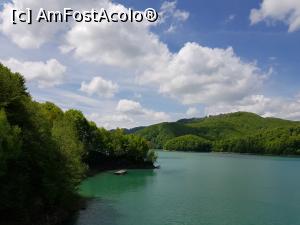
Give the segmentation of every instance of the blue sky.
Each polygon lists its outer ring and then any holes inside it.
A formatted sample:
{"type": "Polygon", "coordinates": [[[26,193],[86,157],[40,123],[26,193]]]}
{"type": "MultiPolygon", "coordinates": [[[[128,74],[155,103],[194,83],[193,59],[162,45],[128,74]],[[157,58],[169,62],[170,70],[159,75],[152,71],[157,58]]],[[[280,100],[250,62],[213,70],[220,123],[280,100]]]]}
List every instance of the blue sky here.
{"type": "Polygon", "coordinates": [[[298,1],[279,2],[275,0],[247,0],[243,1],[233,0],[219,1],[215,0],[187,1],[139,1],[127,0],[123,1],[95,0],[82,1],[56,0],[50,3],[36,0],[13,0],[0,4],[0,61],[14,71],[20,72],[26,77],[28,87],[34,98],[39,101],[52,101],[64,109],[75,108],[82,110],[89,119],[96,121],[98,125],[110,128],[146,125],[163,121],[172,121],[185,117],[199,117],[207,115],[237,111],[250,111],[265,116],[273,116],[296,120],[300,120],[300,53],[300,5],[298,1]],[[51,10],[59,10],[65,7],[69,7],[79,10],[104,7],[111,11],[132,9],[143,10],[149,7],[156,9],[162,19],[156,24],[116,24],[112,25],[76,23],[62,24],[49,24],[41,23],[12,25],[10,18],[11,9],[19,7],[36,10],[42,7],[51,10]]]}

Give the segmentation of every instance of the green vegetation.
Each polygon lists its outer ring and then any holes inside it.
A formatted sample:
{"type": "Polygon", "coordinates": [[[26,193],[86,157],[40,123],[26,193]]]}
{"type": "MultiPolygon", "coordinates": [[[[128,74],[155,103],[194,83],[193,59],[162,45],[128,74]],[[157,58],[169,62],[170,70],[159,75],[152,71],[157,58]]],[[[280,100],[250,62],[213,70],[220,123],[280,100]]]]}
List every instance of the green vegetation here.
{"type": "Polygon", "coordinates": [[[227,152],[249,153],[264,154],[289,155],[300,155],[300,126],[297,127],[281,128],[263,130],[251,135],[247,135],[243,137],[227,139],[218,141],[215,144],[214,151],[227,152]]]}
{"type": "Polygon", "coordinates": [[[15,224],[30,225],[39,224],[57,224],[67,217],[70,213],[78,207],[77,187],[90,169],[106,169],[121,166],[151,166],[156,158],[155,152],[149,151],[148,143],[143,138],[133,135],[125,135],[121,129],[110,132],[102,128],[98,128],[93,122],[89,122],[80,111],[74,110],[63,111],[51,102],[41,103],[33,101],[26,89],[23,77],[17,73],[13,73],[7,68],[0,64],[0,199],[0,224],[10,225],[15,224]]]}
{"type": "Polygon", "coordinates": [[[158,149],[162,149],[164,144],[169,140],[176,137],[188,134],[194,134],[196,135],[195,129],[188,127],[181,123],[175,123],[163,123],[154,125],[141,129],[134,133],[146,139],[150,142],[151,148],[158,149]]]}
{"type": "Polygon", "coordinates": [[[300,154],[300,137],[299,132],[300,126],[300,122],[291,121],[274,118],[263,118],[253,113],[241,112],[238,112],[197,119],[185,119],[170,123],[162,123],[139,129],[136,129],[136,134],[148,140],[153,148],[175,150],[181,150],[186,151],[183,145],[188,145],[188,139],[186,135],[195,135],[205,140],[210,143],[212,147],[211,151],[226,152],[253,153],[260,154],[300,154]]]}
{"type": "Polygon", "coordinates": [[[164,148],[165,149],[177,151],[190,151],[203,152],[207,152],[211,151],[211,143],[203,138],[200,137],[195,135],[183,135],[185,136],[181,136],[171,139],[165,143],[164,148]]]}

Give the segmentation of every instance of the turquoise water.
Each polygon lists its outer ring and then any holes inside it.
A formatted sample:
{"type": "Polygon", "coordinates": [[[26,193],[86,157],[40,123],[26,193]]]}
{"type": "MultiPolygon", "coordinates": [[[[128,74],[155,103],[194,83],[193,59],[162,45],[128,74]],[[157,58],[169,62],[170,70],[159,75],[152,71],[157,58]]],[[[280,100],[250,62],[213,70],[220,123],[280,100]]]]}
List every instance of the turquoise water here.
{"type": "Polygon", "coordinates": [[[109,172],[100,174],[84,181],[79,190],[83,196],[96,197],[89,202],[86,210],[82,210],[74,220],[74,225],[300,225],[300,158],[289,158],[227,154],[199,153],[159,152],[159,163],[162,169],[156,170],[130,170],[126,176],[117,176],[109,172]]]}

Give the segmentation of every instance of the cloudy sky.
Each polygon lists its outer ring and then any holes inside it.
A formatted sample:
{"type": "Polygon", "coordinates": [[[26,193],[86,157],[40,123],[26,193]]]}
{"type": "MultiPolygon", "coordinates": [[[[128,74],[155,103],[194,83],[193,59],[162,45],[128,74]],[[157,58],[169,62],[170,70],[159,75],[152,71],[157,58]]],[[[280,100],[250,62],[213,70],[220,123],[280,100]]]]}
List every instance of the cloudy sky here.
{"type": "Polygon", "coordinates": [[[165,121],[173,121],[180,118],[195,117],[234,111],[250,111],[265,116],[273,116],[300,121],[300,0],[237,0],[149,1],[121,0],[117,1],[103,0],[10,0],[0,0],[0,62],[13,70],[21,73],[26,77],[28,87],[35,100],[54,102],[65,110],[72,108],[80,109],[90,119],[107,128],[140,126],[165,121]],[[61,10],[66,7],[76,10],[85,10],[105,8],[109,11],[143,10],[149,7],[156,9],[160,16],[159,22],[153,23],[39,23],[13,25],[11,21],[11,12],[13,8],[21,9],[30,8],[37,11],[40,7],[50,10],[61,10]]]}

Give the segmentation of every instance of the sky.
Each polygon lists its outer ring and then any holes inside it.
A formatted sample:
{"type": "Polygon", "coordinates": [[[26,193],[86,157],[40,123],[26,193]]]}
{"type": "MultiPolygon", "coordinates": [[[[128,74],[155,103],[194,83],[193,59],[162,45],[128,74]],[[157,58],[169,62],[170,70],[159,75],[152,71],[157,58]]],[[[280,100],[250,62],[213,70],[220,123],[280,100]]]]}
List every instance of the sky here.
{"type": "Polygon", "coordinates": [[[110,129],[118,127],[128,128],[147,125],[167,121],[175,121],[182,118],[200,117],[237,111],[246,111],[253,112],[265,117],[276,117],[300,121],[300,0],[279,1],[275,0],[208,0],[146,1],[122,0],[117,1],[105,0],[0,0],[0,62],[15,72],[19,72],[25,77],[27,86],[33,98],[39,102],[52,101],[66,111],[71,108],[80,109],[87,118],[96,122],[100,126],[110,129]],[[21,9],[29,8],[37,12],[41,7],[50,10],[61,10],[65,8],[71,8],[78,11],[105,8],[110,12],[126,11],[130,8],[136,10],[144,10],[149,7],[155,9],[159,14],[159,20],[154,23],[147,22],[139,23],[78,23],[74,22],[64,23],[38,23],[34,21],[31,25],[20,23],[13,25],[11,21],[12,9],[21,9]]]}

